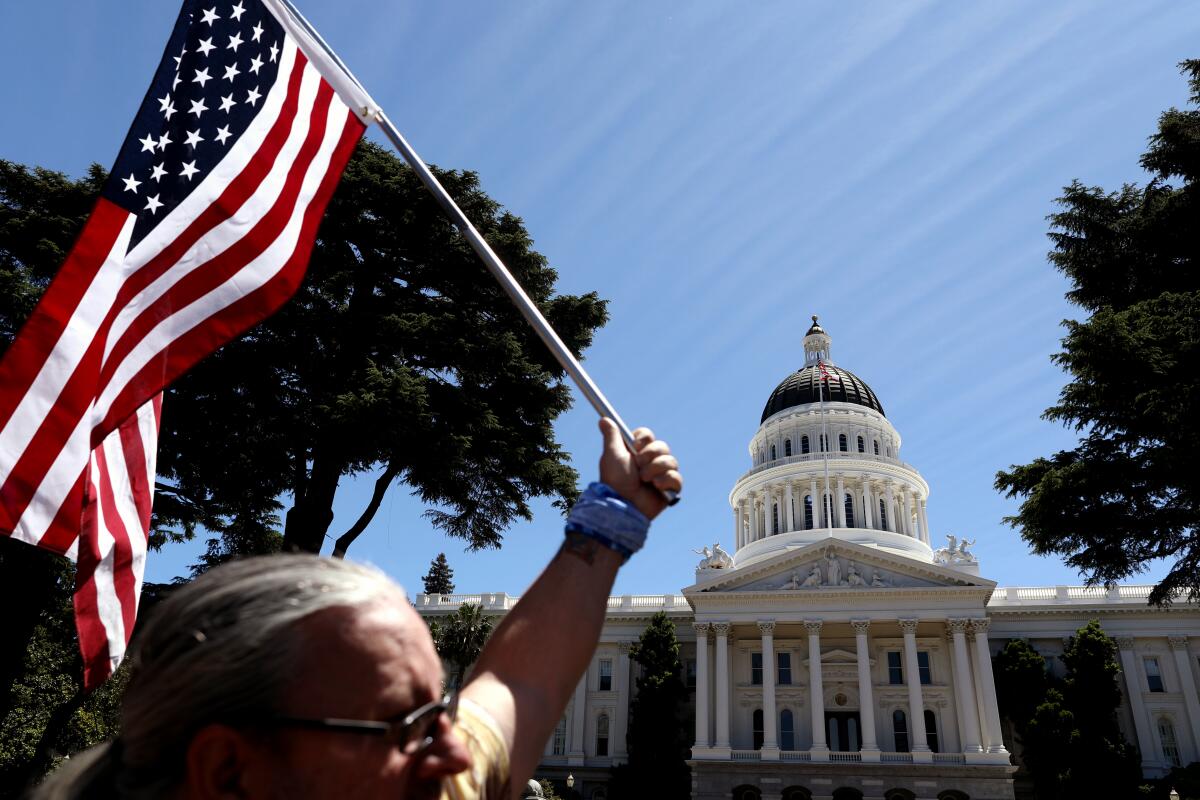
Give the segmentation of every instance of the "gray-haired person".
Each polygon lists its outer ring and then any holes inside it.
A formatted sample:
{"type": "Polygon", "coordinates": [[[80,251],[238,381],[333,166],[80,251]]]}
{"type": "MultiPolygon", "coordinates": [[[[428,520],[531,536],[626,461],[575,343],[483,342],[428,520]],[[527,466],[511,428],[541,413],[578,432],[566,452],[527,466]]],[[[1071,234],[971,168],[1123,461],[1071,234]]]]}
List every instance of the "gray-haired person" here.
{"type": "Polygon", "coordinates": [[[442,667],[426,627],[396,584],[378,571],[348,562],[297,555],[245,559],[212,570],[164,602],[138,639],[123,703],[120,737],[72,758],[35,791],[36,798],[435,798],[504,800],[519,796],[597,643],[616,569],[643,543],[650,520],[665,508],[660,491],[683,488],[676,459],[646,428],[635,431],[636,455],[626,450],[613,423],[602,419],[601,483],[591,485],[570,513],[563,547],[493,634],[458,698],[442,698],[442,667]]]}

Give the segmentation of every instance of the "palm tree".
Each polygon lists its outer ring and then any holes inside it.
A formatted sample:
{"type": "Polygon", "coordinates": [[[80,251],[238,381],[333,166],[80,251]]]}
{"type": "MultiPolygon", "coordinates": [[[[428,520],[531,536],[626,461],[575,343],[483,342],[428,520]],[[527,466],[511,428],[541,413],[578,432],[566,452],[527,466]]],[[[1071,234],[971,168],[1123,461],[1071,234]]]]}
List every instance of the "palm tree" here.
{"type": "Polygon", "coordinates": [[[453,668],[451,685],[456,688],[462,685],[467,670],[477,659],[493,628],[492,621],[484,615],[481,606],[464,602],[455,613],[445,618],[437,628],[435,642],[438,652],[453,668]]]}

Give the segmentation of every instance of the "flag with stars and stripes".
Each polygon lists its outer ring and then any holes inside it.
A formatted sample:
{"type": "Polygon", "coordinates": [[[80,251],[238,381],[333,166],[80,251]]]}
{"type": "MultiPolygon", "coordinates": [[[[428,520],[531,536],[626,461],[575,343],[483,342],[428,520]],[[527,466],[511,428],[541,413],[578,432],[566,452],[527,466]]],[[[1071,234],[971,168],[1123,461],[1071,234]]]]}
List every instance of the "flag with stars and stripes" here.
{"type": "Polygon", "coordinates": [[[107,678],[123,654],[136,616],[148,533],[162,390],[203,357],[275,311],[293,294],[304,274],[320,218],[351,153],[376,106],[284,0],[185,0],[165,53],[97,203],[76,244],[23,329],[0,361],[0,533],[78,560],[75,607],[87,687],[107,678]]]}

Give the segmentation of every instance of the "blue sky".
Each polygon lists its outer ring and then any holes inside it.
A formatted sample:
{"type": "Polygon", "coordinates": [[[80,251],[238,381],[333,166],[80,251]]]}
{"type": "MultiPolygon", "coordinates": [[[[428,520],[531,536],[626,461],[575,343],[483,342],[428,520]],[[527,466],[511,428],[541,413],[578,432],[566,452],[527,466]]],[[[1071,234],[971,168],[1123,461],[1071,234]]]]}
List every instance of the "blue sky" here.
{"type": "MultiPolygon", "coordinates": [[[[1071,444],[1071,433],[1038,418],[1065,382],[1048,358],[1058,347],[1061,319],[1078,315],[1062,298],[1066,283],[1047,263],[1046,215],[1072,178],[1111,189],[1145,179],[1136,163],[1161,111],[1188,99],[1176,62],[1199,55],[1200,18],[1189,4],[1174,2],[594,2],[385,2],[308,0],[299,4],[425,158],[442,166],[476,170],[487,192],[523,218],[539,249],[559,271],[563,292],[597,291],[610,300],[611,320],[586,356],[586,365],[628,422],[650,425],[673,444],[688,479],[684,501],[656,522],[648,547],[621,571],[616,593],[670,593],[692,582],[693,548],[732,538],[728,490],[750,464],[746,448],[770,391],[804,361],[800,341],[814,313],[833,337],[833,358],[872,385],[904,440],[902,454],[931,484],[929,519],[936,541],[948,533],[976,538],[984,574],[1006,585],[1073,583],[1079,578],[1056,559],[1034,557],[1000,518],[1016,508],[991,488],[996,470],[1071,444]]],[[[92,161],[110,165],[161,54],[177,6],[163,0],[43,0],[0,4],[0,108],[0,157],[80,175],[92,161]]],[[[420,504],[396,488],[351,554],[381,566],[413,591],[436,553],[446,551],[460,591],[521,593],[560,543],[562,518],[541,502],[534,522],[513,527],[502,550],[471,554],[423,523],[420,504]]],[[[598,443],[592,411],[580,400],[557,428],[585,479],[593,475],[598,443]]],[[[370,480],[343,482],[332,533],[350,525],[366,501],[370,480]]],[[[163,581],[183,571],[200,545],[152,553],[146,577],[163,581]]]]}

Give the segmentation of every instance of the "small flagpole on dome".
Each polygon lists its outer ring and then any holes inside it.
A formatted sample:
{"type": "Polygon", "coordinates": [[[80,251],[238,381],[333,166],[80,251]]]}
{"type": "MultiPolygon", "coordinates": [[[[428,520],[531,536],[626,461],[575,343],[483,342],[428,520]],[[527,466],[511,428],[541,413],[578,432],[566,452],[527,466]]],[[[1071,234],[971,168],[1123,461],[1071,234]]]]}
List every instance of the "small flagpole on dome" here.
{"type": "MultiPolygon", "coordinates": [[[[424,162],[383,111],[372,101],[373,106],[357,110],[374,121],[408,164],[452,221],[528,323],[599,415],[610,419],[616,424],[631,453],[635,448],[635,440],[629,427],[514,277],[424,162]]],[[[294,4],[291,0],[278,0],[351,81],[365,93],[365,88],[294,4]]],[[[668,505],[676,505],[680,495],[673,491],[661,491],[668,505]]]]}

